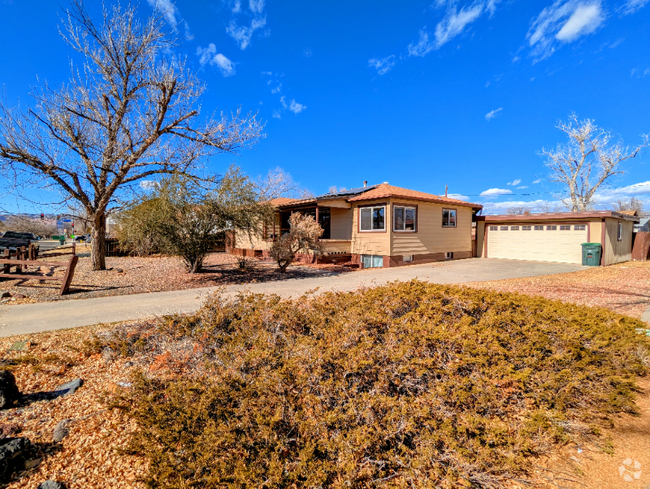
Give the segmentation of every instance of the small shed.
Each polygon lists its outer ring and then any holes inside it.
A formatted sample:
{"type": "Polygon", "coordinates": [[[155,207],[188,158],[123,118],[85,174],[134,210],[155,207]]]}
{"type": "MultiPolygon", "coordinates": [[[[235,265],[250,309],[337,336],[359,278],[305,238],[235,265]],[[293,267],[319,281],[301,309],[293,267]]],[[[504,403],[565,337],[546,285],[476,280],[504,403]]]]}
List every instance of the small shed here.
{"type": "Polygon", "coordinates": [[[609,265],[632,260],[633,225],[639,222],[639,218],[635,216],[613,211],[588,211],[584,212],[570,212],[515,215],[497,215],[481,216],[477,218],[477,255],[483,257],[582,264],[582,242],[600,243],[602,247],[601,258],[601,265],[609,265]]]}

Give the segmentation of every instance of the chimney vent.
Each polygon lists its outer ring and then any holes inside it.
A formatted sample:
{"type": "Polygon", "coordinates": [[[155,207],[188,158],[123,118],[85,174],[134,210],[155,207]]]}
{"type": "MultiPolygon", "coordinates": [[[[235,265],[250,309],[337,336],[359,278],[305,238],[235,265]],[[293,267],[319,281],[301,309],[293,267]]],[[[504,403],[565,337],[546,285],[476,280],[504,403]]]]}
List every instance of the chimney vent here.
{"type": "Polygon", "coordinates": [[[445,198],[447,198],[448,194],[448,185],[446,185],[445,188],[445,198]]]}
{"type": "Polygon", "coordinates": [[[363,183],[363,187],[367,187],[367,181],[364,181],[363,183]]]}

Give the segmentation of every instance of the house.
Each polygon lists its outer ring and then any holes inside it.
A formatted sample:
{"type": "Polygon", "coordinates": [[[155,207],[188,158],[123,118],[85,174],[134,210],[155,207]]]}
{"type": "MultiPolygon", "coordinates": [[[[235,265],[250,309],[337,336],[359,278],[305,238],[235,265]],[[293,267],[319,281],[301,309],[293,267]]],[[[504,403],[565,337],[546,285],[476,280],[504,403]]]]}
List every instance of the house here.
{"type": "MultiPolygon", "coordinates": [[[[364,268],[401,266],[408,264],[473,257],[472,224],[477,213],[483,206],[464,201],[384,184],[334,192],[307,199],[276,199],[270,203],[276,208],[273,222],[267,223],[257,235],[250,237],[245,233],[236,233],[233,253],[250,256],[267,257],[275,239],[289,231],[289,218],[292,213],[297,212],[313,216],[324,230],[321,241],[325,244],[326,254],[318,258],[319,262],[353,261],[364,268]]],[[[302,260],[315,261],[316,257],[304,256],[302,260]]]]}
{"type": "Polygon", "coordinates": [[[520,215],[499,215],[481,216],[477,218],[477,243],[478,255],[483,257],[573,263],[582,264],[582,243],[601,243],[601,266],[632,260],[633,225],[640,219],[631,213],[608,211],[586,211],[584,212],[568,212],[520,215]]]}

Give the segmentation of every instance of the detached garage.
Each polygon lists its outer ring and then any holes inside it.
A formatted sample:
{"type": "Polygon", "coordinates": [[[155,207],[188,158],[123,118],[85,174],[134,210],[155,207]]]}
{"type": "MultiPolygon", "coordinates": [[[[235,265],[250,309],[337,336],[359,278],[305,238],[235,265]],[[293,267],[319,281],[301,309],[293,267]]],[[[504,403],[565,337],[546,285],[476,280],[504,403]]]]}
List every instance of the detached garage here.
{"type": "Polygon", "coordinates": [[[639,221],[637,217],[610,211],[594,211],[588,212],[482,216],[477,218],[477,254],[483,257],[582,264],[582,243],[600,243],[602,247],[601,265],[608,265],[631,260],[633,225],[639,221]]]}

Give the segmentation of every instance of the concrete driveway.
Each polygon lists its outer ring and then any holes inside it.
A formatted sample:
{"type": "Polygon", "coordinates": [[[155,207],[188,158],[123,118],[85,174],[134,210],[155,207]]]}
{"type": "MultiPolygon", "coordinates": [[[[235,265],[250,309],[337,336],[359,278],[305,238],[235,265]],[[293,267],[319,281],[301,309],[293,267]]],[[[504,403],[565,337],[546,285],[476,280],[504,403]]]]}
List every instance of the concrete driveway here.
{"type": "MultiPolygon", "coordinates": [[[[231,297],[243,291],[280,295],[284,297],[296,297],[316,288],[319,293],[329,291],[352,291],[358,288],[384,284],[394,280],[407,281],[415,278],[433,283],[450,284],[479,281],[486,281],[572,272],[587,267],[560,263],[475,258],[455,261],[384,269],[370,269],[357,272],[327,274],[315,277],[272,282],[227,286],[222,288],[224,294],[231,297]]],[[[197,310],[207,295],[216,291],[216,287],[75,300],[69,300],[9,306],[0,306],[0,337],[130,320],[176,313],[190,313],[197,310]]]]}

